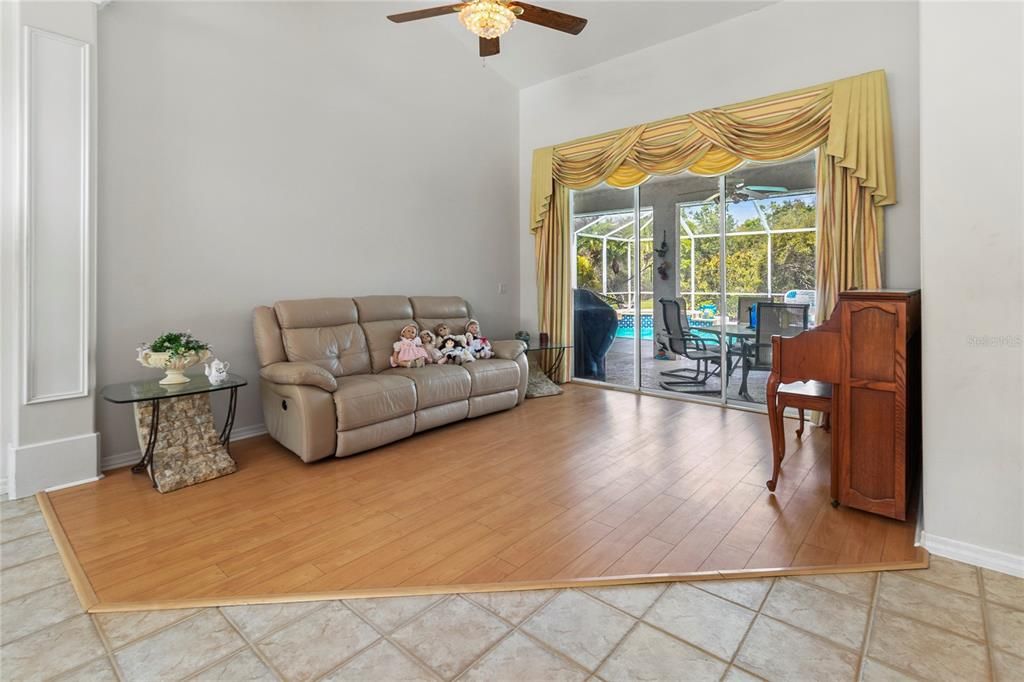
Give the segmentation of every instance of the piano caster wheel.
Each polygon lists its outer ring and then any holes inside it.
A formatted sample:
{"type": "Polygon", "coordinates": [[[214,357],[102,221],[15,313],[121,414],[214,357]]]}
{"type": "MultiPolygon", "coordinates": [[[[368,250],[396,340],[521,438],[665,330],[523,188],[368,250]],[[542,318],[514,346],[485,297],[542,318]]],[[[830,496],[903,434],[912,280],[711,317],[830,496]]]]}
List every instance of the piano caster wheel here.
{"type": "Polygon", "coordinates": [[[833,508],[837,508],[840,504],[839,500],[835,499],[831,500],[831,505],[833,508]]]}
{"type": "Polygon", "coordinates": [[[774,481],[770,480],[765,483],[767,487],[770,492],[774,492],[776,488],[776,484],[774,481]]]}

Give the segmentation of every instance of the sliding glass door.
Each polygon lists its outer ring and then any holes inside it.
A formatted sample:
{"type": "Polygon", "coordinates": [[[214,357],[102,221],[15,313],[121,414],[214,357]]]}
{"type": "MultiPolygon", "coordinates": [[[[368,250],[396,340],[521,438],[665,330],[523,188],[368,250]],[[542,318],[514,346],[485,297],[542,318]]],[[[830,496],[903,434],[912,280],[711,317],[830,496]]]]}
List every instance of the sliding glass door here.
{"type": "Polygon", "coordinates": [[[758,330],[757,309],[758,303],[808,303],[812,320],[815,283],[815,161],[814,154],[779,164],[748,164],[725,176],[705,177],[688,174],[652,178],[637,188],[625,190],[602,186],[573,194],[574,281],[576,285],[575,377],[647,392],[669,393],[720,403],[763,405],[768,369],[765,354],[757,349],[768,343],[769,326],[758,330]]]}
{"type": "Polygon", "coordinates": [[[575,259],[574,264],[574,378],[602,382],[626,388],[635,387],[636,352],[634,338],[634,322],[639,292],[635,273],[638,237],[637,220],[651,222],[650,212],[636,211],[635,189],[619,189],[603,184],[590,190],[572,193],[573,215],[572,224],[575,259]]]}

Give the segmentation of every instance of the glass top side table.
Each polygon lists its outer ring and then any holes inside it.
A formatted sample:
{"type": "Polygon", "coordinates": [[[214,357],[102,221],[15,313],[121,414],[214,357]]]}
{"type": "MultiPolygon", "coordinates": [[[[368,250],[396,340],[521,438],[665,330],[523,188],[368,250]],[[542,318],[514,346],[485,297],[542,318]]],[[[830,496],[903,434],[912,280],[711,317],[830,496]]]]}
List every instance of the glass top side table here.
{"type": "Polygon", "coordinates": [[[131,467],[133,473],[148,472],[153,480],[153,485],[159,489],[157,478],[154,474],[153,459],[159,437],[160,417],[160,403],[164,400],[217,392],[226,390],[230,391],[227,418],[217,438],[226,451],[229,447],[229,441],[236,412],[238,388],[245,386],[247,382],[243,377],[229,373],[225,380],[217,384],[211,384],[205,375],[189,375],[190,381],[182,384],[160,385],[158,379],[122,383],[105,386],[100,393],[101,397],[110,402],[120,404],[149,403],[151,412],[145,450],[139,462],[131,467]]]}
{"type": "Polygon", "coordinates": [[[549,352],[542,357],[549,359],[547,364],[540,367],[541,370],[550,380],[555,381],[555,375],[561,365],[566,351],[574,347],[569,344],[549,344],[544,345],[536,344],[530,344],[526,349],[525,353],[540,353],[549,352]]]}

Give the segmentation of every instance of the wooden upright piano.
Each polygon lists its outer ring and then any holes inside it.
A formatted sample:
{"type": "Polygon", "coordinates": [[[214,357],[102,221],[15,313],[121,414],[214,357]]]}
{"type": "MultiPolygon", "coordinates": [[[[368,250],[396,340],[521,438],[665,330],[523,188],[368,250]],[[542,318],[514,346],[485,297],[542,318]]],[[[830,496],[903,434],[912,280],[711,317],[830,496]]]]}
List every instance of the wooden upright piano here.
{"type": "Polygon", "coordinates": [[[833,384],[832,413],[832,496],[838,503],[905,521],[909,494],[919,475],[921,432],[920,391],[920,290],[854,290],[841,293],[837,305],[826,323],[793,337],[780,339],[782,353],[773,354],[772,379],[784,384],[799,381],[815,380],[833,384]]]}

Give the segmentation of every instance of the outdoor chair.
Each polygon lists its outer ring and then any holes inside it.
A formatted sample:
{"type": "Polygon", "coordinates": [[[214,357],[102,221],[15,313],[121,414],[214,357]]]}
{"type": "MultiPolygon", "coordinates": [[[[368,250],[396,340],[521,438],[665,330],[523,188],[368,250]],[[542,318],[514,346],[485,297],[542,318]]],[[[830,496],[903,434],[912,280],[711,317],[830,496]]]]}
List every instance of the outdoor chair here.
{"type": "Polygon", "coordinates": [[[789,304],[760,302],[757,309],[757,325],[754,343],[747,341],[742,344],[742,379],[738,394],[746,400],[754,402],[748,391],[748,377],[751,370],[770,371],[772,367],[772,349],[771,340],[772,336],[792,337],[808,329],[809,305],[803,304],[789,304]]]}
{"type": "MultiPolygon", "coordinates": [[[[684,390],[688,387],[703,387],[712,376],[721,375],[721,347],[716,343],[709,344],[706,339],[696,334],[691,330],[688,318],[677,300],[663,298],[658,300],[662,307],[663,319],[669,349],[675,354],[694,362],[694,367],[664,371],[660,374],[668,379],[658,382],[664,390],[694,394],[718,394],[720,390],[684,390]]],[[[728,351],[727,362],[732,352],[728,351]]]]}

